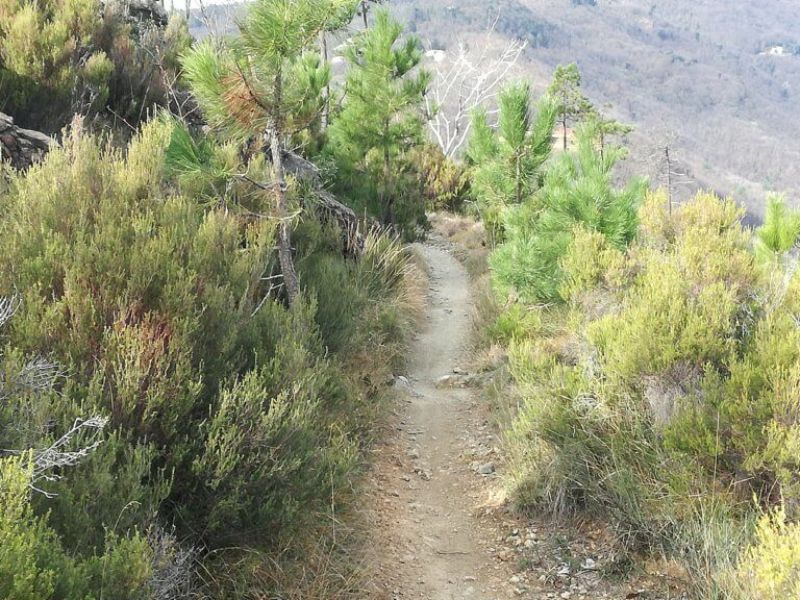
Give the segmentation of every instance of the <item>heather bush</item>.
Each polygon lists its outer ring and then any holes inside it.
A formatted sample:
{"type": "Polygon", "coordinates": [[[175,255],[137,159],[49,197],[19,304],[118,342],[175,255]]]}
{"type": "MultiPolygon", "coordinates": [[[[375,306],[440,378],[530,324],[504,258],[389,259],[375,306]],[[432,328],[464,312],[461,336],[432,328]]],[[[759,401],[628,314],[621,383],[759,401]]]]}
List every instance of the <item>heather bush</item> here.
{"type": "Polygon", "coordinates": [[[797,565],[791,553],[795,533],[789,523],[800,508],[797,453],[800,430],[796,417],[800,346],[795,316],[800,306],[798,281],[791,257],[765,263],[755,260],[762,251],[741,223],[743,213],[733,202],[702,193],[670,215],[660,194],[651,194],[638,213],[638,235],[627,249],[598,231],[581,226],[574,229],[559,264],[562,273],[560,293],[567,306],[547,308],[540,320],[523,325],[524,304],[517,303],[501,318],[523,328],[508,337],[510,367],[521,401],[505,438],[512,464],[510,483],[520,504],[557,514],[586,513],[608,521],[629,549],[655,551],[679,558],[687,567],[698,596],[726,598],[787,597],[792,593],[797,565]],[[762,518],[753,539],[750,526],[759,505],[780,508],[777,514],[762,518]]]}
{"type": "MultiPolygon", "coordinates": [[[[4,382],[33,359],[50,360],[59,371],[52,388],[38,395],[17,393],[0,407],[0,439],[3,448],[44,448],[78,417],[95,413],[110,418],[99,447],[44,488],[49,495],[24,496],[25,533],[54,556],[37,564],[29,579],[37,583],[30,596],[72,598],[50,574],[74,572],[81,598],[104,591],[110,597],[155,598],[161,570],[191,572],[182,548],[157,532],[174,527],[186,546],[213,548],[235,546],[268,551],[293,543],[293,532],[315,525],[333,497],[345,496],[361,444],[378,407],[376,397],[392,369],[397,367],[418,306],[409,254],[396,239],[377,234],[368,235],[362,256],[344,258],[339,234],[309,209],[297,228],[296,253],[303,290],[291,307],[274,283],[278,267],[271,193],[230,177],[234,171],[265,179],[268,166],[260,155],[246,163],[226,145],[208,145],[217,169],[200,183],[164,165],[176,130],[170,121],[158,118],[143,128],[123,151],[106,144],[74,123],[61,146],[25,174],[12,174],[0,197],[0,246],[7,259],[0,268],[0,293],[19,292],[23,300],[2,332],[4,382]],[[229,182],[216,197],[214,179],[229,182]]],[[[286,192],[299,204],[305,188],[290,180],[286,192]]],[[[17,468],[24,485],[26,464],[17,468]]],[[[76,445],[92,442],[79,436],[76,445]]]]}
{"type": "Polygon", "coordinates": [[[96,0],[50,0],[35,3],[4,0],[0,4],[0,111],[11,114],[20,125],[55,133],[65,125],[73,113],[88,115],[101,115],[109,108],[113,119],[121,118],[129,126],[146,118],[154,106],[183,103],[174,93],[179,92],[177,56],[189,46],[190,40],[185,20],[174,16],[166,27],[149,20],[131,18],[122,2],[101,3],[96,0]]]}

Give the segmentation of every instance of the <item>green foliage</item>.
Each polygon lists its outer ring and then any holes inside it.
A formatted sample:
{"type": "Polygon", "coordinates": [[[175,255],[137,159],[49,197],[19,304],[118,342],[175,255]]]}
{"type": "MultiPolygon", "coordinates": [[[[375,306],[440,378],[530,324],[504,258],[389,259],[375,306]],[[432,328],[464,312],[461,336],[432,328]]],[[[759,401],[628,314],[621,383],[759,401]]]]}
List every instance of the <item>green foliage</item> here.
{"type": "Polygon", "coordinates": [[[797,556],[800,551],[800,527],[797,523],[789,522],[784,511],[779,509],[773,512],[762,515],[757,525],[754,542],[746,550],[738,561],[737,567],[721,575],[722,589],[728,598],[735,600],[748,600],[754,598],[762,598],[766,600],[776,600],[785,598],[796,597],[800,594],[800,578],[798,574],[797,556]]]}
{"type": "Polygon", "coordinates": [[[702,193],[670,215],[661,194],[651,194],[639,212],[638,236],[627,248],[595,228],[573,228],[561,261],[561,294],[568,306],[550,308],[534,322],[524,324],[525,309],[518,303],[497,321],[516,325],[507,339],[511,371],[523,400],[505,436],[512,463],[511,483],[520,504],[558,513],[584,511],[601,517],[613,525],[628,549],[666,552],[686,564],[700,597],[786,597],[794,593],[795,533],[786,522],[797,514],[800,503],[797,483],[800,428],[796,418],[796,400],[800,382],[800,340],[794,316],[800,308],[800,284],[791,265],[773,261],[766,265],[756,262],[752,234],[741,225],[742,211],[733,202],[702,193]],[[752,541],[749,528],[756,505],[781,507],[775,517],[763,517],[752,541]]]}
{"type": "Polygon", "coordinates": [[[757,245],[757,251],[763,256],[773,256],[785,253],[793,248],[800,234],[800,213],[787,208],[783,197],[776,195],[770,195],[767,199],[767,209],[763,225],[756,231],[757,245]]]}
{"type": "Polygon", "coordinates": [[[541,301],[550,302],[559,300],[563,276],[560,264],[573,238],[574,229],[577,225],[603,234],[616,249],[624,249],[633,238],[637,227],[637,208],[644,191],[644,182],[635,179],[623,190],[614,189],[612,182],[612,168],[623,154],[620,148],[610,148],[601,156],[594,146],[595,131],[587,127],[579,134],[577,152],[560,155],[547,170],[541,190],[527,202],[507,211],[505,215],[505,242],[496,249],[489,261],[500,293],[512,292],[525,301],[541,301]]]}
{"type": "Polygon", "coordinates": [[[185,110],[181,105],[186,101],[187,93],[179,77],[180,69],[179,56],[190,47],[192,41],[186,20],[178,13],[173,14],[164,28],[146,20],[133,24],[124,13],[125,3],[107,3],[103,17],[103,26],[96,43],[103,48],[114,66],[108,80],[108,105],[113,110],[112,119],[124,119],[129,124],[137,124],[150,117],[158,107],[168,107],[179,114],[185,110]]]}
{"type": "Polygon", "coordinates": [[[109,532],[100,553],[83,559],[75,558],[60,544],[58,536],[48,525],[48,518],[35,516],[29,501],[31,479],[30,456],[17,458],[0,458],[0,542],[3,550],[0,554],[0,595],[10,600],[77,600],[106,595],[116,598],[146,599],[153,598],[151,584],[154,551],[146,537],[136,533],[124,537],[109,532]]]}
{"type": "Polygon", "coordinates": [[[555,111],[554,105],[546,99],[540,101],[536,108],[536,116],[531,115],[531,98],[530,87],[524,83],[506,86],[499,94],[500,115],[496,133],[489,125],[486,112],[479,108],[473,115],[472,132],[467,153],[468,158],[473,167],[472,186],[483,221],[494,240],[501,240],[503,236],[503,220],[506,207],[513,204],[520,204],[530,199],[542,184],[542,167],[551,154],[555,111]]]}
{"type": "Polygon", "coordinates": [[[0,5],[0,110],[12,114],[19,123],[29,127],[51,131],[59,130],[73,113],[98,114],[110,105],[116,114],[131,123],[142,120],[153,105],[166,105],[169,101],[167,88],[177,80],[175,56],[189,45],[188,29],[182,19],[174,17],[166,28],[142,22],[136,32],[123,13],[123,4],[111,4],[104,9],[97,0],[51,0],[35,3],[4,0],[0,5]]]}
{"type": "Polygon", "coordinates": [[[302,54],[317,38],[318,34],[341,21],[341,14],[354,4],[353,0],[264,0],[251,4],[240,37],[224,43],[210,39],[197,43],[182,59],[184,73],[209,123],[236,139],[246,139],[250,136],[260,134],[270,127],[277,126],[290,132],[300,131],[309,125],[309,119],[318,117],[314,109],[321,101],[321,93],[330,75],[329,67],[316,60],[304,58],[302,54]]]}
{"type": "Polygon", "coordinates": [[[379,10],[371,27],[355,36],[348,47],[346,57],[348,64],[345,86],[347,91],[341,110],[334,118],[329,129],[327,151],[338,169],[336,186],[341,195],[348,197],[356,211],[366,210],[382,219],[385,224],[396,224],[411,231],[416,224],[424,224],[424,201],[408,172],[413,172],[414,162],[413,150],[423,146],[423,98],[431,76],[418,68],[422,55],[420,41],[412,36],[402,40],[403,27],[384,10],[379,10]]]}
{"type": "Polygon", "coordinates": [[[568,65],[559,65],[556,69],[548,93],[556,105],[558,119],[562,126],[563,148],[566,152],[568,143],[567,128],[569,123],[579,120],[592,114],[594,110],[590,102],[583,94],[581,90],[581,75],[576,64],[572,63],[568,65]]]}
{"type": "MultiPolygon", "coordinates": [[[[233,545],[272,549],[290,542],[294,530],[313,526],[335,497],[343,495],[356,462],[358,445],[376,409],[375,394],[402,356],[403,342],[411,329],[414,300],[406,296],[410,279],[409,257],[397,241],[371,235],[360,260],[344,259],[339,238],[308,211],[297,233],[297,259],[310,282],[290,309],[270,287],[275,269],[275,221],[267,217],[272,194],[229,178],[229,172],[264,174],[263,156],[242,165],[226,145],[195,141],[167,119],[148,123],[123,153],[75,127],[41,165],[12,176],[0,198],[3,265],[0,269],[0,294],[24,289],[22,307],[5,328],[0,373],[3,383],[27,363],[26,357],[47,356],[68,374],[51,394],[14,393],[0,408],[0,447],[22,449],[47,447],[75,418],[88,414],[107,415],[111,420],[101,446],[47,488],[56,498],[35,496],[13,515],[25,531],[12,533],[23,549],[38,545],[54,556],[31,564],[28,597],[80,598],[104,593],[117,598],[150,598],[152,581],[176,559],[151,537],[161,524],[174,522],[187,543],[216,547],[233,545]],[[212,181],[224,177],[223,198],[207,190],[189,199],[176,190],[191,189],[191,178],[212,181]],[[80,592],[59,592],[69,585],[80,592]]],[[[291,182],[287,194],[302,191],[291,182]]]]}
{"type": "Polygon", "coordinates": [[[435,211],[443,210],[457,212],[463,209],[471,194],[471,181],[466,167],[447,157],[437,145],[428,144],[413,150],[414,172],[417,176],[421,193],[428,210],[435,211]]]}
{"type": "Polygon", "coordinates": [[[67,103],[77,81],[85,78],[101,88],[106,85],[109,63],[104,53],[89,52],[89,46],[101,27],[99,3],[93,0],[54,0],[38,4],[21,2],[14,0],[4,0],[0,7],[0,95],[3,100],[0,109],[15,114],[22,113],[38,101],[67,103]],[[79,60],[84,52],[88,54],[87,60],[79,60]]]}

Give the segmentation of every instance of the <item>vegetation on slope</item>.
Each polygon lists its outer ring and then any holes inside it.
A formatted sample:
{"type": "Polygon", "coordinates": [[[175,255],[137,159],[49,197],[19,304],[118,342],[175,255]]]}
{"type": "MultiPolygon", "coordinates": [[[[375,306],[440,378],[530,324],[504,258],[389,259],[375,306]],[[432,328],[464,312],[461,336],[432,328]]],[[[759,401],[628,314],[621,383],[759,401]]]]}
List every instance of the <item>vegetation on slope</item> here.
{"type": "MultiPolygon", "coordinates": [[[[201,135],[178,114],[139,124],[129,144],[121,148],[92,131],[91,120],[75,118],[43,162],[22,173],[3,167],[0,189],[0,246],[6,259],[0,267],[0,387],[0,496],[5,511],[0,519],[0,596],[13,599],[251,597],[275,593],[313,595],[314,581],[292,582],[291,569],[314,569],[306,549],[313,538],[316,553],[334,552],[327,525],[352,493],[363,449],[379,416],[385,383],[402,364],[405,344],[419,310],[418,273],[397,237],[408,223],[396,212],[394,233],[364,221],[358,231],[346,231],[321,207],[317,167],[287,149],[304,140],[310,153],[323,146],[327,133],[317,117],[327,101],[342,94],[335,87],[326,98],[330,69],[313,51],[319,31],[353,13],[353,2],[290,0],[253,4],[244,36],[225,45],[204,42],[182,56],[186,79],[211,127],[201,135]]],[[[44,73],[9,106],[20,112],[50,93],[69,98],[72,91],[44,73]]],[[[24,7],[49,28],[60,30],[62,4],[24,7]]],[[[420,138],[387,141],[392,156],[424,149],[420,138]]],[[[27,51],[5,44],[3,69],[27,63],[27,51]]],[[[327,175],[347,199],[349,188],[332,169],[327,175]]],[[[73,81],[75,62],[48,66],[64,70],[63,79],[73,81]]],[[[391,105],[384,117],[391,120],[406,107],[391,105]]],[[[400,28],[383,15],[381,22],[398,36],[400,28]]],[[[422,188],[407,198],[424,206],[422,188]]],[[[128,29],[121,43],[140,43],[128,29]]],[[[337,594],[326,580],[321,597],[337,594]]],[[[78,37],[91,45],[95,29],[78,37]]],[[[148,84],[157,85],[163,72],[156,70],[148,84]]],[[[331,128],[339,114],[331,109],[331,128]]],[[[78,108],[66,102],[65,114],[78,108]]]]}
{"type": "MultiPolygon", "coordinates": [[[[519,405],[504,434],[512,465],[509,484],[519,505],[556,516],[588,515],[609,523],[628,555],[655,554],[680,563],[699,598],[782,598],[795,593],[797,535],[793,523],[798,507],[796,389],[800,363],[800,342],[796,321],[800,298],[793,250],[798,238],[796,215],[772,197],[765,226],[754,233],[742,226],[743,210],[732,202],[704,193],[673,211],[662,193],[645,193],[644,182],[634,181],[623,191],[611,186],[610,170],[623,153],[620,148],[599,145],[596,127],[589,122],[580,131],[576,148],[545,163],[541,185],[518,204],[513,197],[499,204],[487,196],[504,221],[503,238],[489,258],[496,292],[505,308],[489,328],[490,335],[505,345],[519,405]]],[[[484,133],[477,127],[474,136],[479,143],[484,133]]]]}

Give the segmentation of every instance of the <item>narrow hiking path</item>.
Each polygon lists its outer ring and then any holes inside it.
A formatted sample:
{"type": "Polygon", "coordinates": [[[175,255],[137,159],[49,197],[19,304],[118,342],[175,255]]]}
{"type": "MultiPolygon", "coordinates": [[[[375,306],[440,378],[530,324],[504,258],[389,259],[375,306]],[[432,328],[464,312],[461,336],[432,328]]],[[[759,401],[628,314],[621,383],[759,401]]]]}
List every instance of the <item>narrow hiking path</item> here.
{"type": "Polygon", "coordinates": [[[490,600],[511,597],[501,590],[509,573],[494,562],[492,542],[497,530],[479,518],[480,510],[486,510],[494,487],[493,440],[491,429],[471,391],[456,385],[472,327],[470,285],[465,269],[442,244],[434,241],[416,247],[428,266],[430,282],[427,323],[413,345],[408,374],[395,380],[403,399],[394,437],[381,451],[376,471],[379,506],[377,519],[376,568],[380,575],[375,597],[399,599],[421,598],[431,600],[462,599],[490,600]]]}
{"type": "Polygon", "coordinates": [[[449,242],[435,234],[427,243],[416,246],[429,271],[427,319],[411,350],[407,374],[393,380],[399,396],[390,429],[376,447],[364,512],[368,520],[366,569],[369,581],[365,593],[370,600],[551,600],[588,600],[636,598],[651,600],[673,600],[686,597],[678,581],[669,572],[634,576],[611,582],[600,575],[608,567],[612,573],[617,554],[607,529],[590,522],[562,523],[520,515],[505,503],[500,476],[504,468],[496,431],[489,421],[489,407],[480,387],[465,387],[472,377],[462,370],[469,362],[468,344],[472,329],[472,286],[466,270],[451,252],[449,242]]]}

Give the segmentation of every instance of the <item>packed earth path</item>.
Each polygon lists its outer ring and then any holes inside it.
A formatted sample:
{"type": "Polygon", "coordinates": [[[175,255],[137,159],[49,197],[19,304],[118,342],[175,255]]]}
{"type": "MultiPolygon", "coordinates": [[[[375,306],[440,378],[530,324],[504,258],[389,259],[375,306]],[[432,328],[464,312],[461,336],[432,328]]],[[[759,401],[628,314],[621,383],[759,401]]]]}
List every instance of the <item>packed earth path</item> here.
{"type": "Polygon", "coordinates": [[[412,347],[408,374],[395,379],[401,406],[395,425],[396,434],[379,449],[376,490],[378,508],[376,518],[376,597],[401,600],[414,598],[434,600],[466,599],[487,600],[516,597],[507,582],[514,574],[493,555],[498,551],[493,545],[497,531],[491,520],[480,518],[492,511],[492,497],[497,486],[493,457],[497,450],[491,446],[496,443],[482,407],[464,385],[466,376],[461,368],[472,328],[470,286],[466,270],[442,243],[431,242],[417,246],[430,274],[428,319],[412,347]]]}
{"type": "Polygon", "coordinates": [[[372,600],[568,600],[630,599],[673,600],[686,596],[672,587],[669,573],[659,573],[655,579],[644,574],[614,583],[601,577],[602,568],[613,563],[615,554],[605,529],[586,522],[577,527],[515,512],[505,497],[502,475],[505,467],[496,429],[490,421],[489,401],[483,395],[481,376],[467,373],[464,367],[470,365],[470,339],[473,329],[472,285],[467,273],[444,239],[435,234],[428,242],[414,247],[425,263],[429,278],[427,318],[411,349],[407,374],[394,377],[397,400],[389,431],[377,445],[362,514],[367,518],[366,597],[372,600]]]}

